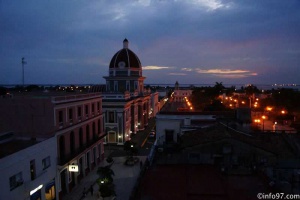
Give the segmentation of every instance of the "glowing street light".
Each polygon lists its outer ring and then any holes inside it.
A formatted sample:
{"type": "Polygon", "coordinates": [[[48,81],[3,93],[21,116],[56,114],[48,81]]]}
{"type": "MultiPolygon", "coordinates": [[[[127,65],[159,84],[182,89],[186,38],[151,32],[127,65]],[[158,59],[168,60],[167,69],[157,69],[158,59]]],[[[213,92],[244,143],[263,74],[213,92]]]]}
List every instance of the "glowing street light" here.
{"type": "Polygon", "coordinates": [[[255,124],[256,123],[260,123],[260,119],[254,119],[255,124]]]}
{"type": "Polygon", "coordinates": [[[264,131],[264,121],[266,118],[267,117],[263,115],[262,117],[263,125],[263,133],[264,131]]]}
{"type": "Polygon", "coordinates": [[[268,111],[272,111],[273,108],[268,106],[266,109],[268,111]]]}

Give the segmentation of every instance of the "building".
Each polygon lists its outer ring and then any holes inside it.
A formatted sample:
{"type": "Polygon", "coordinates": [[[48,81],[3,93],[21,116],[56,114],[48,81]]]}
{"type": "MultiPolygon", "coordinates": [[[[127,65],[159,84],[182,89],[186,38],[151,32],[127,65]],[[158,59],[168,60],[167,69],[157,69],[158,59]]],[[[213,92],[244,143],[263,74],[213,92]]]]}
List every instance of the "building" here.
{"type": "Polygon", "coordinates": [[[182,135],[186,132],[208,126],[209,124],[217,122],[216,121],[216,116],[211,114],[206,115],[197,113],[189,112],[191,113],[173,112],[161,112],[157,114],[156,119],[156,133],[157,145],[161,146],[166,144],[174,144],[178,142],[178,137],[182,135]]]}
{"type": "MultiPolygon", "coordinates": [[[[158,151],[153,160],[154,164],[146,170],[143,176],[141,177],[139,186],[136,190],[136,195],[135,199],[257,199],[257,193],[263,193],[268,194],[271,192],[295,194],[299,194],[299,146],[296,145],[296,141],[299,136],[294,134],[254,133],[250,135],[237,130],[228,128],[223,124],[217,122],[205,127],[201,126],[188,127],[190,130],[185,131],[185,134],[179,136],[176,145],[169,145],[159,146],[158,151]]],[[[170,130],[178,124],[174,124],[169,123],[170,130]]]]}
{"type": "Polygon", "coordinates": [[[1,133],[0,150],[0,169],[1,177],[0,186],[1,188],[0,199],[24,199],[37,200],[35,199],[52,200],[57,199],[58,194],[57,190],[58,186],[58,180],[56,177],[57,145],[55,136],[40,142],[29,140],[23,140],[15,138],[12,132],[1,133]]]}
{"type": "MultiPolygon", "coordinates": [[[[156,106],[156,102],[151,102],[151,94],[150,90],[144,90],[144,82],[145,78],[142,74],[142,65],[137,55],[129,49],[129,43],[126,38],[123,42],[123,48],[114,54],[110,62],[108,76],[103,77],[106,81],[106,90],[103,94],[103,110],[105,123],[104,128],[106,135],[105,142],[114,144],[123,145],[125,141],[130,140],[131,134],[136,134],[139,130],[143,130],[148,124],[148,120],[153,114],[153,107],[151,111],[151,105],[156,106]]],[[[158,101],[154,96],[152,100],[158,101]]]]}
{"type": "Polygon", "coordinates": [[[184,102],[185,100],[185,98],[189,98],[192,94],[192,90],[188,88],[180,88],[179,85],[178,81],[176,81],[174,89],[173,98],[174,102],[184,102]]]}
{"type": "Polygon", "coordinates": [[[28,138],[34,141],[42,141],[46,139],[54,137],[56,141],[56,145],[51,148],[55,148],[57,160],[56,166],[57,170],[56,180],[58,183],[56,187],[60,198],[65,194],[70,192],[85,176],[103,160],[104,154],[103,139],[105,135],[103,129],[102,98],[100,93],[70,93],[62,92],[56,93],[48,92],[40,93],[30,92],[19,95],[15,95],[10,98],[4,98],[0,99],[0,107],[1,111],[0,120],[2,123],[0,129],[2,131],[10,131],[14,133],[16,137],[25,139],[28,138]]]}

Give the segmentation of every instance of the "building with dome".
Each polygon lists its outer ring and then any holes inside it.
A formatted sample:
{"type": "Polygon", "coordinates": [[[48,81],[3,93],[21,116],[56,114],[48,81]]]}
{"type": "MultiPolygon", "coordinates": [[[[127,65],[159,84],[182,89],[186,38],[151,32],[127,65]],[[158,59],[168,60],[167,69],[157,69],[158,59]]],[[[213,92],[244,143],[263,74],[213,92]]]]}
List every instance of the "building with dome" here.
{"type": "Polygon", "coordinates": [[[106,135],[105,139],[105,143],[124,144],[125,141],[130,140],[131,134],[136,134],[138,130],[143,130],[147,124],[152,111],[151,106],[151,94],[150,90],[144,90],[144,82],[145,78],[142,74],[142,65],[137,55],[133,51],[129,49],[129,42],[126,38],[123,42],[123,48],[114,54],[110,62],[108,76],[104,76],[106,83],[106,91],[102,93],[103,99],[103,110],[105,123],[104,127],[106,135]]]}

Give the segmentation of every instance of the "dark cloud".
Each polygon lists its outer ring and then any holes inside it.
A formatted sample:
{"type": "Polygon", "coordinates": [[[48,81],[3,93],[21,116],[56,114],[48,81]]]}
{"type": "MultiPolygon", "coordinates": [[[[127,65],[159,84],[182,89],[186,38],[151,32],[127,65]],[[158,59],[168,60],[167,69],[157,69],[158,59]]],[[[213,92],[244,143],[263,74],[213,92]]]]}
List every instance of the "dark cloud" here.
{"type": "Polygon", "coordinates": [[[286,1],[274,0],[257,1],[249,0],[238,1],[222,0],[160,0],[84,1],[32,0],[24,1],[18,0],[14,1],[2,0],[0,4],[0,70],[0,84],[12,84],[21,82],[21,57],[25,57],[28,62],[26,66],[27,81],[31,83],[105,83],[102,77],[108,74],[108,64],[115,52],[122,48],[122,41],[126,36],[129,40],[131,49],[139,56],[143,66],[153,66],[170,67],[161,69],[144,71],[148,83],[173,82],[177,80],[183,83],[213,83],[217,81],[227,83],[291,83],[298,83],[300,74],[296,73],[300,62],[300,51],[299,42],[300,26],[299,1],[295,0],[286,1]],[[234,75],[219,76],[195,73],[198,68],[205,70],[214,69],[227,69],[232,72],[237,70],[248,71],[257,75],[234,79],[234,75]],[[181,68],[189,68],[194,70],[182,72],[181,68]]]}

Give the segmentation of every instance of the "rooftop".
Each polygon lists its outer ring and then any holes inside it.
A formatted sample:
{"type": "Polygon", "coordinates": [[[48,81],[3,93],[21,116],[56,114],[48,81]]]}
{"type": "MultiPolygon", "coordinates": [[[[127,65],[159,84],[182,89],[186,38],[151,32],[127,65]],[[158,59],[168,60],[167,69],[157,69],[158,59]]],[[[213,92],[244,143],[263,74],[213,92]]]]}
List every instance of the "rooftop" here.
{"type": "Polygon", "coordinates": [[[224,126],[220,124],[216,123],[215,126],[204,129],[200,129],[187,133],[182,136],[182,148],[185,148],[207,143],[215,142],[219,140],[228,139],[233,139],[250,145],[264,150],[285,158],[292,157],[296,155],[292,148],[286,135],[285,134],[265,133],[252,133],[251,135],[247,135],[240,132],[235,131],[231,129],[228,129],[224,126]]]}
{"type": "Polygon", "coordinates": [[[146,171],[145,175],[141,181],[141,186],[138,199],[153,199],[160,200],[169,199],[178,200],[176,199],[185,200],[194,200],[199,199],[216,200],[227,199],[225,200],[238,199],[244,199],[248,200],[257,199],[257,194],[263,191],[266,193],[271,192],[271,188],[269,186],[267,181],[264,176],[259,174],[253,175],[238,175],[224,176],[221,171],[221,170],[214,166],[210,165],[158,165],[151,169],[146,171]]]}
{"type": "Polygon", "coordinates": [[[22,150],[33,145],[37,144],[39,142],[34,140],[28,140],[14,139],[7,142],[3,143],[0,144],[0,158],[2,158],[17,152],[22,150]]]}

